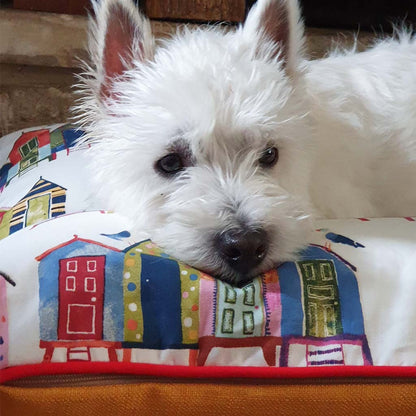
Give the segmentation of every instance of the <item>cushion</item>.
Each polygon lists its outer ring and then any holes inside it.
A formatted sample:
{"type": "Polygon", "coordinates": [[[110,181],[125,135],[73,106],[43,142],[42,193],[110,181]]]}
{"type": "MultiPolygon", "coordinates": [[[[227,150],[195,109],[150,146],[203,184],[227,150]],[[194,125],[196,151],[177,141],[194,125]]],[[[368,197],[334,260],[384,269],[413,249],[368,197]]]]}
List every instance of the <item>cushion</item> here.
{"type": "Polygon", "coordinates": [[[94,373],[132,375],[162,375],[170,377],[238,377],[255,378],[298,377],[405,377],[416,376],[416,309],[414,298],[416,291],[416,217],[398,218],[367,218],[319,221],[307,247],[298,261],[285,263],[259,276],[242,288],[233,287],[171,257],[155,244],[132,232],[127,218],[101,207],[87,209],[89,194],[87,163],[94,153],[73,146],[83,132],[72,125],[65,124],[28,129],[0,138],[0,365],[3,382],[35,375],[94,373]]]}

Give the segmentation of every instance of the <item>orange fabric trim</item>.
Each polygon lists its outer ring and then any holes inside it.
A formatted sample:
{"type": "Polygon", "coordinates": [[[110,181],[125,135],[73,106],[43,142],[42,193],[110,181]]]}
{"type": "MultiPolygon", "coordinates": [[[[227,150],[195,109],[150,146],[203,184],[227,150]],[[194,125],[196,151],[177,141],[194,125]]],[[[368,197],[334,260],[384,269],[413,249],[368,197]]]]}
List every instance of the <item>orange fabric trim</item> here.
{"type": "Polygon", "coordinates": [[[28,388],[0,386],[1,416],[41,416],[48,415],[71,416],[113,416],[117,415],[130,416],[214,416],[218,415],[237,416],[277,416],[281,415],[290,416],[321,416],[325,414],[333,416],[342,415],[354,416],[358,415],[401,416],[413,415],[416,408],[416,385],[410,382],[378,384],[283,384],[279,385],[223,382],[213,383],[150,382],[146,381],[139,384],[125,384],[102,386],[42,388],[28,388]]]}

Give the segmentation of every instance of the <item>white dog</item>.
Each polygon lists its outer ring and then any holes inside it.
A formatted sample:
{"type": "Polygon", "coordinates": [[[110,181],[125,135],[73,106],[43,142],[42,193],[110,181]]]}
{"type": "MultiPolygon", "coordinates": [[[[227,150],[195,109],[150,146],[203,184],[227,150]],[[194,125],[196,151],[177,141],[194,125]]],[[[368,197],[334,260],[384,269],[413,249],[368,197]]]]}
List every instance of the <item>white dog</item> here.
{"type": "Polygon", "coordinates": [[[149,23],[138,11],[130,0],[102,0],[93,3],[96,16],[91,22],[90,37],[91,65],[82,78],[83,97],[78,109],[94,154],[93,168],[109,207],[130,217],[136,230],[147,231],[153,240],[173,256],[238,285],[283,261],[293,259],[306,242],[313,218],[401,216],[416,215],[416,39],[403,32],[397,40],[382,41],[366,53],[336,53],[322,60],[308,61],[303,56],[303,29],[296,0],[259,0],[250,12],[244,25],[233,31],[217,27],[194,31],[184,30],[155,49],[149,23]]]}

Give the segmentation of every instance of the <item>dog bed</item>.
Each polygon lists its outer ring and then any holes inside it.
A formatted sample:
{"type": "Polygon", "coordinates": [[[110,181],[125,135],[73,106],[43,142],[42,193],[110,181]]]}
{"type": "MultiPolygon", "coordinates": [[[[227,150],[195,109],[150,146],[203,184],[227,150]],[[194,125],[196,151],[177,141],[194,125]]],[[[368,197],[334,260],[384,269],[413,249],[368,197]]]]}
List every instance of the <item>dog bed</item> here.
{"type": "Polygon", "coordinates": [[[298,261],[285,263],[255,279],[242,288],[233,287],[174,259],[143,236],[132,233],[127,218],[90,205],[87,166],[92,153],[73,146],[83,133],[70,124],[31,128],[0,138],[0,329],[1,415],[170,414],[192,415],[237,414],[352,414],[413,414],[416,404],[416,305],[416,217],[373,219],[323,220],[319,222],[309,244],[298,261]]]}

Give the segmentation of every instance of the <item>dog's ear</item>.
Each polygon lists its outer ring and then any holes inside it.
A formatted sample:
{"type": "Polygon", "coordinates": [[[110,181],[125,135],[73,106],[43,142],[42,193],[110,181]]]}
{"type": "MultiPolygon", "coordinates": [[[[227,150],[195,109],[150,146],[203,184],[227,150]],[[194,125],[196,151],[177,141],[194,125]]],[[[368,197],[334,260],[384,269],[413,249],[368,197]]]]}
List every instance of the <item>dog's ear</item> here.
{"type": "Polygon", "coordinates": [[[96,89],[100,99],[105,99],[111,96],[112,85],[115,79],[119,77],[127,70],[131,69],[135,63],[153,59],[154,42],[149,21],[141,15],[132,0],[92,0],[95,18],[90,19],[89,36],[89,48],[95,77],[97,84],[96,89]]]}
{"type": "Polygon", "coordinates": [[[256,4],[251,9],[244,24],[243,33],[253,41],[257,43],[257,48],[259,55],[266,55],[270,58],[274,58],[279,57],[285,69],[289,72],[295,71],[298,65],[303,49],[303,22],[301,21],[299,5],[297,0],[258,0],[256,4]]]}

